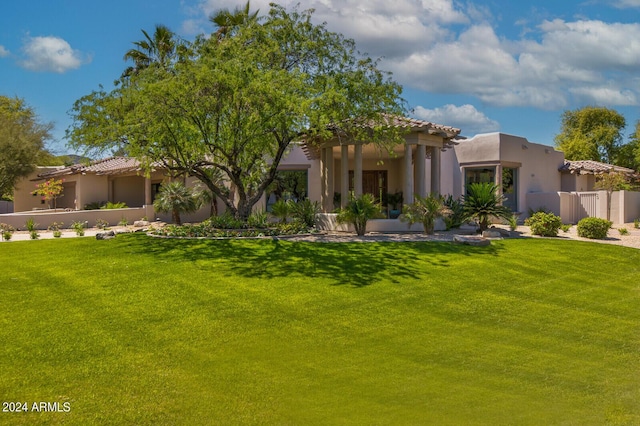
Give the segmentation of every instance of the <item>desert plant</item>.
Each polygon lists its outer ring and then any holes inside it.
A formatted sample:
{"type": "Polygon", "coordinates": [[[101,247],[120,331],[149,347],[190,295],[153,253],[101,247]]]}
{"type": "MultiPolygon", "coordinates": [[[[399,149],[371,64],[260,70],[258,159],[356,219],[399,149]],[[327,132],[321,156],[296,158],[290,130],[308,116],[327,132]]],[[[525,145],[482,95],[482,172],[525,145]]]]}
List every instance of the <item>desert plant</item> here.
{"type": "Polygon", "coordinates": [[[129,225],[128,219],[123,217],[119,222],[118,225],[122,227],[125,227],[129,225]]]}
{"type": "Polygon", "coordinates": [[[2,223],[0,223],[0,237],[4,240],[8,241],[11,240],[12,236],[15,231],[14,227],[8,224],[2,223]]]}
{"type": "Polygon", "coordinates": [[[512,213],[509,208],[502,205],[504,198],[498,192],[498,188],[495,184],[487,183],[470,183],[467,188],[467,193],[463,198],[465,216],[465,220],[475,220],[478,224],[480,232],[487,230],[493,217],[508,220],[512,213]]]}
{"type": "Polygon", "coordinates": [[[640,229],[640,219],[635,219],[634,222],[634,228],[636,229],[640,229]]]}
{"type": "Polygon", "coordinates": [[[279,219],[281,223],[286,223],[288,218],[292,212],[292,206],[293,202],[289,200],[279,199],[271,207],[271,214],[275,217],[279,219]]]}
{"type": "Polygon", "coordinates": [[[35,231],[37,227],[39,224],[35,222],[35,221],[31,216],[30,219],[29,217],[25,223],[25,225],[26,227],[29,232],[35,231]]]}
{"type": "Polygon", "coordinates": [[[619,233],[621,236],[625,236],[629,235],[629,230],[628,232],[627,228],[618,228],[619,233]]]}
{"type": "Polygon", "coordinates": [[[54,239],[55,238],[60,238],[61,236],[61,227],[65,224],[62,222],[53,222],[46,228],[51,231],[52,231],[54,239]]]}
{"type": "Polygon", "coordinates": [[[108,228],[109,224],[108,222],[102,219],[97,219],[95,225],[96,228],[103,230],[108,228]]]}
{"type": "Polygon", "coordinates": [[[508,218],[508,224],[511,231],[515,231],[517,229],[518,225],[518,215],[514,214],[512,214],[511,217],[508,218]]]}
{"type": "Polygon", "coordinates": [[[542,211],[535,213],[529,218],[525,219],[525,225],[529,226],[532,234],[549,237],[553,237],[557,236],[559,230],[562,226],[562,221],[560,217],[552,213],[546,213],[542,211]]]}
{"type": "Polygon", "coordinates": [[[37,230],[31,230],[33,231],[29,231],[29,233],[30,239],[34,240],[38,239],[40,235],[37,230]]]}
{"type": "Polygon", "coordinates": [[[340,209],[337,215],[337,219],[338,223],[348,223],[353,224],[357,235],[360,236],[364,235],[366,231],[367,222],[371,219],[379,218],[383,217],[381,210],[380,205],[376,203],[374,196],[371,194],[364,194],[359,197],[352,197],[346,205],[345,207],[340,209]]]}
{"type": "Polygon", "coordinates": [[[260,211],[255,211],[251,213],[247,220],[247,225],[252,228],[266,228],[268,221],[268,216],[266,212],[259,210],[260,211]]]}
{"type": "Polygon", "coordinates": [[[315,227],[316,223],[316,217],[320,210],[320,206],[318,202],[312,202],[308,199],[305,199],[292,204],[291,209],[291,214],[294,220],[305,225],[306,227],[311,228],[315,227]]]}
{"type": "Polygon", "coordinates": [[[447,230],[460,227],[464,221],[465,217],[464,210],[464,206],[463,202],[459,199],[455,198],[450,194],[443,198],[443,203],[450,211],[451,209],[451,214],[444,217],[445,226],[447,230]]]}
{"type": "Polygon", "coordinates": [[[77,236],[84,236],[85,231],[84,230],[86,222],[80,221],[75,221],[71,223],[71,228],[75,231],[77,236]]]}
{"type": "Polygon", "coordinates": [[[605,219],[598,218],[594,217],[588,217],[580,220],[577,225],[577,230],[578,236],[591,239],[603,239],[607,237],[608,231],[612,226],[612,222],[605,219]]]}
{"type": "Polygon", "coordinates": [[[107,203],[103,201],[94,201],[96,202],[91,202],[84,205],[84,210],[93,210],[100,209],[107,203]]]}
{"type": "Polygon", "coordinates": [[[127,204],[124,202],[118,202],[114,203],[110,202],[107,202],[107,203],[101,206],[100,205],[100,209],[114,209],[127,208],[127,204]]]}
{"type": "Polygon", "coordinates": [[[202,198],[191,188],[185,187],[180,181],[172,181],[161,186],[154,203],[154,207],[157,211],[164,212],[171,212],[173,222],[178,225],[181,225],[180,213],[191,213],[196,211],[201,207],[202,198]]]}
{"type": "Polygon", "coordinates": [[[245,223],[240,220],[236,218],[228,212],[224,212],[224,213],[218,216],[213,216],[206,220],[205,224],[213,228],[222,229],[240,229],[245,227],[245,223]]]}
{"type": "Polygon", "coordinates": [[[562,224],[560,228],[562,231],[566,233],[569,232],[569,231],[572,226],[571,224],[562,224]]]}
{"type": "Polygon", "coordinates": [[[446,217],[451,214],[451,210],[444,204],[441,196],[432,193],[425,197],[416,195],[414,203],[404,206],[401,221],[407,222],[410,226],[415,223],[422,223],[425,234],[433,234],[436,220],[442,217],[446,217]]]}

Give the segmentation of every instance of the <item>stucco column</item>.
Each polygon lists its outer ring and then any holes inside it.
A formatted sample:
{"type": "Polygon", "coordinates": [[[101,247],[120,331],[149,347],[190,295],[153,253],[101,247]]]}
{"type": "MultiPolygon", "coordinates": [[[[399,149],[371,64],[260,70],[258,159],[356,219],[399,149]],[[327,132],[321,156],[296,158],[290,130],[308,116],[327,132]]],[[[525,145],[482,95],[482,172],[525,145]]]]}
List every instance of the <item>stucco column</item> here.
{"type": "Polygon", "coordinates": [[[326,150],[326,169],[327,179],[326,177],[327,187],[326,193],[327,195],[326,204],[326,208],[328,212],[333,211],[334,207],[333,204],[333,200],[335,189],[335,163],[333,155],[333,148],[329,146],[326,150]]]}
{"type": "Polygon", "coordinates": [[[326,168],[326,149],[321,147],[320,152],[320,172],[321,194],[321,198],[320,202],[323,212],[328,212],[327,208],[327,200],[326,202],[327,194],[327,184],[326,177],[327,179],[326,168]]]}
{"type": "Polygon", "coordinates": [[[502,172],[503,168],[501,164],[496,165],[495,182],[496,187],[497,185],[497,194],[501,195],[503,194],[502,181],[502,172]]]}
{"type": "Polygon", "coordinates": [[[349,173],[348,150],[348,145],[341,145],[341,179],[340,183],[341,193],[341,201],[340,206],[345,207],[348,201],[349,183],[349,173]]]}
{"type": "Polygon", "coordinates": [[[354,158],[355,162],[354,173],[354,192],[356,197],[361,196],[363,191],[363,184],[362,176],[363,168],[362,145],[357,143],[354,147],[354,158]]]}
{"type": "Polygon", "coordinates": [[[405,204],[412,204],[414,200],[414,173],[412,161],[412,148],[410,144],[405,144],[404,155],[404,196],[403,194],[405,204]]]}
{"type": "Polygon", "coordinates": [[[416,194],[422,197],[426,196],[425,168],[426,150],[426,145],[417,145],[416,150],[415,168],[416,172],[416,194]]]}
{"type": "Polygon", "coordinates": [[[441,186],[440,178],[441,174],[441,151],[439,147],[431,147],[431,193],[439,195],[441,190],[440,186],[441,186]]]}

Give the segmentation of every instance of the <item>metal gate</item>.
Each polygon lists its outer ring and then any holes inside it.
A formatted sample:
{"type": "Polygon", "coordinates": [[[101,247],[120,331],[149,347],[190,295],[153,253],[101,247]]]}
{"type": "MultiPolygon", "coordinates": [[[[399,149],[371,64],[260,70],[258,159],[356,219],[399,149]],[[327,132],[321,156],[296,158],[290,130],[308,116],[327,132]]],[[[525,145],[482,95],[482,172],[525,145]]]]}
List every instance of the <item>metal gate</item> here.
{"type": "Polygon", "coordinates": [[[578,193],[577,206],[577,221],[583,218],[588,217],[598,217],[598,209],[600,200],[598,192],[585,192],[583,193],[578,193]]]}

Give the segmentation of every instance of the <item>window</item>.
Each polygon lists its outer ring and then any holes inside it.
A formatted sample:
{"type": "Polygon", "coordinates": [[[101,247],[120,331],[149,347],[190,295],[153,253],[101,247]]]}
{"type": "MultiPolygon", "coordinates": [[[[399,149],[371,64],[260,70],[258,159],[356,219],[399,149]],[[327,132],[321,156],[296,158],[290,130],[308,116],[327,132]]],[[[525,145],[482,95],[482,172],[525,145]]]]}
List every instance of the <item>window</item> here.
{"type": "Polygon", "coordinates": [[[308,170],[278,170],[274,180],[266,190],[267,206],[267,211],[271,211],[271,206],[277,201],[281,199],[298,201],[308,198],[308,170]]]}
{"type": "Polygon", "coordinates": [[[465,188],[472,183],[495,183],[495,167],[484,167],[480,168],[465,168],[465,188]]]}

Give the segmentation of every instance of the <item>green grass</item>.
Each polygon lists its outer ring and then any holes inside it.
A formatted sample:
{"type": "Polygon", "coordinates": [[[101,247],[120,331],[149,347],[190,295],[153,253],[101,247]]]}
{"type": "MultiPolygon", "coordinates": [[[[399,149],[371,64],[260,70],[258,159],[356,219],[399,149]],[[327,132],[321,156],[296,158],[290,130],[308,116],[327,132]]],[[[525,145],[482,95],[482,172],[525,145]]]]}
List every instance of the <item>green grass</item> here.
{"type": "Polygon", "coordinates": [[[0,396],[3,401],[70,402],[70,413],[0,413],[0,424],[353,424],[640,425],[640,251],[602,244],[556,240],[505,240],[484,248],[435,243],[381,243],[319,244],[267,240],[241,241],[159,240],[140,235],[121,235],[113,241],[97,241],[91,238],[0,243],[0,343],[0,396]]]}

